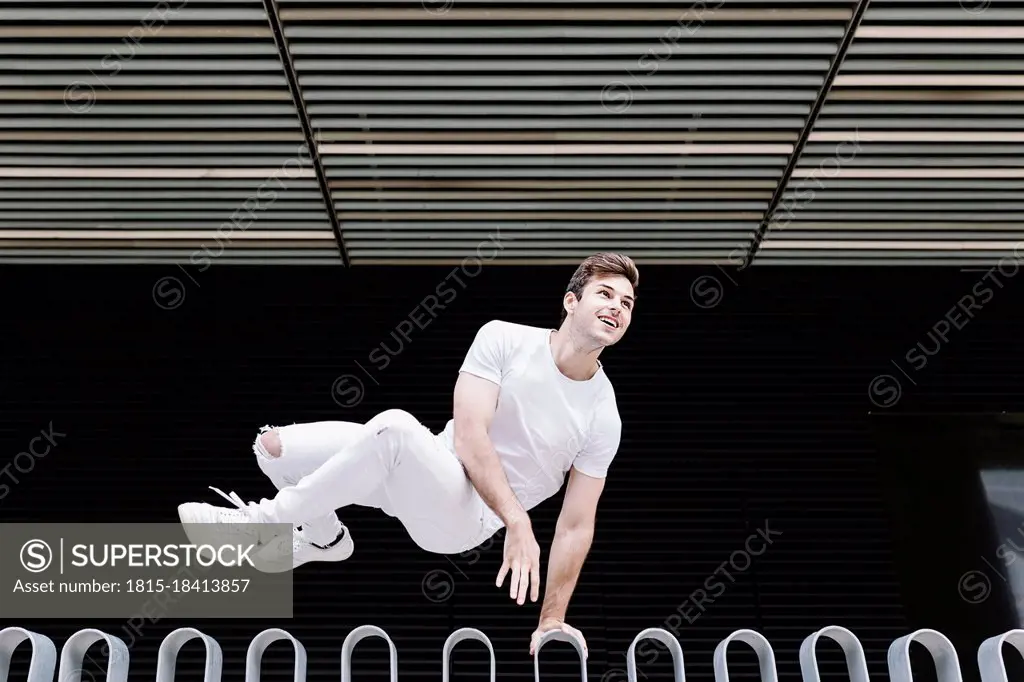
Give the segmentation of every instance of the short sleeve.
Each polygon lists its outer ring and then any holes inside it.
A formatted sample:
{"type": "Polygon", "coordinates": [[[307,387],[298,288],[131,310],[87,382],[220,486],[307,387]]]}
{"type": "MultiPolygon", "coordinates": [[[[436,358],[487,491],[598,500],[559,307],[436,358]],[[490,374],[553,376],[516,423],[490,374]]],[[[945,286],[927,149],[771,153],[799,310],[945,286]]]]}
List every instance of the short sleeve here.
{"type": "Polygon", "coordinates": [[[573,462],[573,467],[584,474],[596,478],[605,478],[612,462],[619,448],[621,437],[621,420],[613,401],[607,401],[602,409],[597,410],[589,439],[586,446],[576,457],[573,462]]]}
{"type": "Polygon", "coordinates": [[[509,337],[506,323],[498,320],[493,320],[480,327],[470,347],[459,371],[471,374],[500,385],[504,372],[508,355],[509,337]]]}

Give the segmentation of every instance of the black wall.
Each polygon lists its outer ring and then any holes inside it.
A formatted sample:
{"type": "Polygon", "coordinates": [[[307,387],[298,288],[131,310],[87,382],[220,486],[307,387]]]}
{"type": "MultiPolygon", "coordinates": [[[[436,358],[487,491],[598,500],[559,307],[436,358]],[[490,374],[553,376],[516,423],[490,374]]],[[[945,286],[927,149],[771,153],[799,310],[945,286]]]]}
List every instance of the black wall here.
{"type": "MultiPolygon", "coordinates": [[[[1018,273],[919,269],[752,269],[744,272],[645,266],[633,325],[624,341],[602,357],[616,388],[625,431],[600,512],[598,533],[568,615],[589,641],[591,678],[624,681],[625,650],[640,629],[659,626],[679,633],[691,681],[711,680],[713,647],[736,628],[755,628],[773,643],[782,680],[798,680],[798,646],[805,636],[829,623],[849,627],[866,646],[872,676],[885,675],[885,651],[892,640],[918,627],[935,627],[954,638],[967,680],[976,679],[975,651],[980,640],[1014,625],[997,597],[977,606],[961,599],[955,577],[980,566],[978,552],[997,540],[963,524],[985,522],[978,491],[953,496],[950,487],[976,477],[961,447],[929,450],[876,424],[897,414],[1024,410],[1024,363],[1020,362],[1024,293],[1018,273]],[[929,509],[945,509],[946,540],[924,557],[914,543],[935,542],[935,526],[923,533],[929,509]],[[749,543],[758,556],[743,552],[748,537],[768,528],[772,544],[749,543]],[[701,588],[714,597],[699,610],[689,596],[701,588]]],[[[572,267],[490,267],[480,273],[444,268],[246,268],[216,265],[202,272],[194,268],[5,267],[0,273],[4,297],[0,468],[47,424],[68,435],[0,500],[2,521],[176,521],[175,505],[186,500],[216,501],[208,484],[254,499],[274,492],[254,463],[250,445],[260,425],[329,419],[364,421],[383,409],[403,407],[436,431],[448,420],[457,369],[477,327],[492,318],[556,327],[562,293],[572,267]],[[431,293],[444,305],[428,317],[420,306],[431,293]],[[392,332],[409,329],[399,344],[392,332]]],[[[308,565],[297,570],[293,621],[158,621],[134,630],[115,620],[17,622],[62,641],[78,628],[101,626],[132,645],[132,680],[151,678],[159,640],[177,626],[195,625],[222,642],[225,681],[241,681],[248,640],[265,627],[285,627],[306,645],[310,680],[336,680],[342,639],[353,627],[370,622],[385,628],[397,644],[402,679],[439,679],[441,645],[455,627],[478,626],[494,641],[501,677],[533,675],[527,647],[540,605],[517,607],[493,583],[500,564],[501,539],[464,556],[439,557],[417,550],[394,520],[366,509],[342,512],[356,539],[356,554],[341,565],[308,565]]],[[[357,651],[355,678],[384,679],[384,645],[369,639],[357,651]]],[[[649,643],[640,650],[641,679],[671,679],[668,654],[649,643]]],[[[578,678],[571,655],[554,644],[544,652],[543,679],[578,678]]],[[[466,644],[454,680],[478,679],[485,670],[482,650],[466,644]]],[[[560,499],[552,499],[533,515],[542,549],[550,539],[560,499]]],[[[264,673],[274,681],[291,676],[287,650],[277,645],[264,673]]],[[[838,648],[825,645],[822,656],[826,680],[845,678],[838,648]]],[[[178,675],[200,676],[200,648],[193,642],[183,652],[178,675]]],[[[755,657],[736,646],[734,679],[756,677],[755,657]]],[[[14,666],[16,676],[27,668],[24,654],[14,666]]]]}

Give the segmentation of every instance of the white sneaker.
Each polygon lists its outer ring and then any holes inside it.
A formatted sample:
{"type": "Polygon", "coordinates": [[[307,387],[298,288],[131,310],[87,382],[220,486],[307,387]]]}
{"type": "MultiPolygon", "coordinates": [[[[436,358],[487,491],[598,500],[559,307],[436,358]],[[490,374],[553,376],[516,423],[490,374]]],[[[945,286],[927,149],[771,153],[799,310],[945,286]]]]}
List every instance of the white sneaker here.
{"type": "Polygon", "coordinates": [[[209,488],[234,504],[236,508],[224,508],[205,503],[190,502],[178,505],[178,514],[189,542],[197,545],[202,544],[250,543],[259,546],[281,536],[280,530],[275,526],[262,523],[254,503],[247,504],[234,492],[227,494],[213,486],[209,488]]]}
{"type": "Polygon", "coordinates": [[[269,542],[257,552],[257,569],[266,572],[284,572],[310,562],[322,561],[333,562],[347,560],[354,552],[354,543],[346,526],[339,524],[339,532],[335,540],[327,545],[318,545],[311,542],[298,528],[293,532],[289,548],[286,537],[280,536],[269,542]],[[291,558],[291,566],[285,559],[290,552],[291,558]]]}

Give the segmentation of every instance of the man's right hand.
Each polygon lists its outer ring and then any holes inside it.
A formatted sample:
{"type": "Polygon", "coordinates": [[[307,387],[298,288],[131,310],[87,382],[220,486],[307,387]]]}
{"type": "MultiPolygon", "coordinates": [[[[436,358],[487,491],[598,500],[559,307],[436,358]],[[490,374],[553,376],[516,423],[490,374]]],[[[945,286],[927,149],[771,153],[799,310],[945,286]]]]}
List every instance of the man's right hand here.
{"type": "Polygon", "coordinates": [[[507,528],[504,551],[504,560],[496,580],[496,586],[501,587],[507,573],[511,572],[509,597],[517,601],[518,605],[523,605],[528,591],[532,602],[538,601],[540,588],[540,549],[532,531],[532,526],[527,518],[507,528]]]}

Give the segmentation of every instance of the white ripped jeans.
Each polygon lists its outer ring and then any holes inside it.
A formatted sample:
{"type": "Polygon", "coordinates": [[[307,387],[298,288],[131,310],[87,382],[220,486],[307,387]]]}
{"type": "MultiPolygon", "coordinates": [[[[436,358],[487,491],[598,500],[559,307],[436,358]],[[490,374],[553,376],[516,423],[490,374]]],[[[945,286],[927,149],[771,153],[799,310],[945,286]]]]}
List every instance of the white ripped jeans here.
{"type": "Polygon", "coordinates": [[[276,427],[281,443],[280,457],[271,457],[258,436],[253,447],[260,467],[280,491],[273,499],[262,499],[258,504],[262,522],[299,524],[314,542],[325,543],[335,538],[339,521],[334,510],[353,504],[377,508],[398,519],[418,546],[433,553],[455,554],[476,546],[485,540],[483,522],[486,506],[454,453],[435,435],[410,414],[401,410],[386,410],[365,423],[326,421],[276,427]]]}

